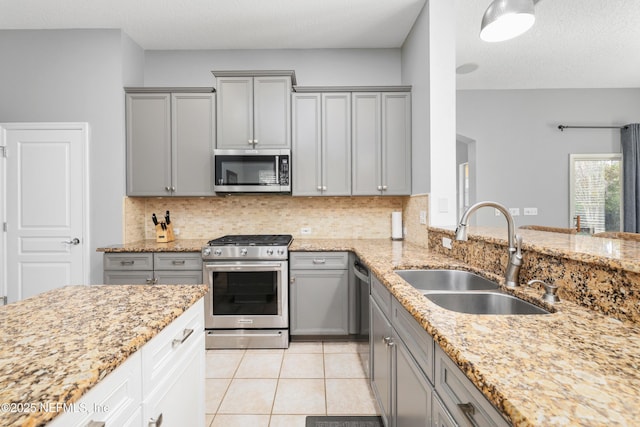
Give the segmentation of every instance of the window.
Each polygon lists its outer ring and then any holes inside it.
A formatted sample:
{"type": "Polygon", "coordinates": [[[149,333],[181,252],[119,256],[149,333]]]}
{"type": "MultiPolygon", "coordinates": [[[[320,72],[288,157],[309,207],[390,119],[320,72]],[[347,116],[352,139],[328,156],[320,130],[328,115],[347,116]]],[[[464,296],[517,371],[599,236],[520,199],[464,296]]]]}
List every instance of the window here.
{"type": "Polygon", "coordinates": [[[622,226],[622,154],[570,154],[570,215],[569,224],[576,226],[580,223],[580,232],[591,234],[606,231],[620,231],[622,226]]]}

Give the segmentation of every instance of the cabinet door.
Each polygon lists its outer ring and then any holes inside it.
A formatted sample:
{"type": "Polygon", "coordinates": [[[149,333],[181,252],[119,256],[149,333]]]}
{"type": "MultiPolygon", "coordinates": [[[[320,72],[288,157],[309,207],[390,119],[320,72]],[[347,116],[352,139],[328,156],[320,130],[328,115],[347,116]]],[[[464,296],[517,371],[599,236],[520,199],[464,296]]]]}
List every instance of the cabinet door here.
{"type": "Polygon", "coordinates": [[[382,183],[384,195],[411,195],[411,103],[410,94],[405,92],[397,93],[382,93],[382,156],[382,183]]]}
{"type": "Polygon", "coordinates": [[[293,109],[292,113],[293,117],[292,124],[293,138],[292,157],[292,196],[313,196],[322,194],[322,186],[321,166],[322,161],[321,142],[321,94],[313,94],[301,93],[292,95],[293,109]]]}
{"type": "Polygon", "coordinates": [[[403,427],[431,427],[432,412],[431,408],[432,402],[432,389],[420,368],[416,364],[406,347],[403,345],[402,340],[394,340],[396,343],[396,376],[395,381],[396,387],[395,402],[396,400],[395,422],[394,426],[403,427]]]}
{"type": "Polygon", "coordinates": [[[291,270],[290,303],[290,335],[349,335],[348,270],[291,270]]]}
{"type": "Polygon", "coordinates": [[[217,79],[216,115],[216,119],[217,148],[238,148],[243,149],[252,148],[254,136],[253,129],[253,77],[222,77],[217,79]]]}
{"type": "Polygon", "coordinates": [[[143,403],[144,420],[151,425],[151,420],[155,420],[157,425],[176,426],[184,426],[205,427],[204,394],[204,330],[193,332],[196,336],[184,358],[177,360],[172,372],[166,378],[143,403]]]}
{"type": "Polygon", "coordinates": [[[173,196],[207,196],[214,195],[213,186],[213,157],[215,105],[215,95],[211,93],[172,94],[172,178],[173,196]]]}
{"type": "Polygon", "coordinates": [[[277,77],[254,77],[253,97],[254,113],[253,134],[256,148],[287,149],[291,147],[291,127],[290,123],[291,107],[291,76],[279,76],[277,77]]]}
{"type": "Polygon", "coordinates": [[[381,416],[383,420],[385,427],[393,427],[392,420],[392,379],[393,357],[394,349],[391,325],[378,306],[374,299],[370,297],[370,378],[371,386],[381,411],[381,416]]]}
{"type": "Polygon", "coordinates": [[[330,196],[351,195],[351,93],[323,93],[322,98],[322,180],[323,195],[330,196]]]}
{"type": "Polygon", "coordinates": [[[381,154],[381,127],[380,123],[381,115],[381,98],[380,93],[352,93],[352,194],[353,195],[381,195],[382,185],[381,169],[382,165],[381,154]]]}
{"type": "Polygon", "coordinates": [[[458,426],[453,419],[442,403],[434,393],[432,401],[432,426],[435,427],[458,427],[458,426]]]}
{"type": "Polygon", "coordinates": [[[167,92],[157,94],[126,94],[126,130],[127,196],[165,196],[171,194],[171,123],[170,96],[167,92]]]}

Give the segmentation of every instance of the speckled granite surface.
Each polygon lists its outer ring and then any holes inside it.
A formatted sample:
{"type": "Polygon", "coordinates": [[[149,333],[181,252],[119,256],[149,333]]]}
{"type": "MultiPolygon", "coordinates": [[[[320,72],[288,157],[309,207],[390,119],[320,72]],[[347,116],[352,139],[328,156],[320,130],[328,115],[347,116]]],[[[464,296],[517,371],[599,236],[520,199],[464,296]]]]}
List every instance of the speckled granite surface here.
{"type": "Polygon", "coordinates": [[[158,243],[154,240],[142,240],[123,245],[121,244],[98,248],[95,250],[99,252],[115,253],[130,252],[200,252],[202,248],[211,239],[183,239],[165,243],[158,243]]]}
{"type": "MultiPolygon", "coordinates": [[[[305,240],[295,239],[291,250],[348,250],[356,252],[393,294],[477,386],[489,400],[517,426],[636,426],[640,417],[640,327],[630,323],[625,323],[583,308],[569,301],[562,301],[554,306],[554,314],[540,316],[483,316],[464,314],[443,309],[428,300],[393,272],[399,268],[447,268],[474,271],[490,278],[501,280],[499,276],[479,271],[462,262],[405,242],[393,242],[386,240],[305,240]]],[[[540,291],[524,287],[515,293],[530,301],[539,301],[540,291]]]]}
{"type": "MultiPolygon", "coordinates": [[[[290,249],[294,251],[355,251],[405,307],[496,407],[500,409],[516,426],[636,426],[640,417],[640,327],[637,323],[621,321],[586,308],[596,300],[596,295],[586,294],[583,301],[574,302],[566,290],[562,301],[551,308],[554,314],[540,316],[478,316],[448,311],[432,303],[393,272],[400,268],[440,268],[469,270],[499,282],[507,260],[503,256],[506,233],[501,230],[470,230],[470,241],[481,245],[461,252],[479,265],[472,264],[436,247],[443,236],[452,236],[452,230],[429,229],[429,249],[406,242],[393,242],[387,239],[295,239],[290,249]]],[[[524,269],[520,279],[528,280],[527,274],[538,276],[546,271],[540,261],[557,263],[550,275],[562,272],[563,276],[585,287],[591,279],[606,286],[610,274],[631,280],[626,298],[637,301],[640,287],[640,246],[635,242],[617,242],[607,239],[528,230],[517,230],[524,236],[525,258],[530,270],[524,269]],[[574,266],[585,270],[574,276],[574,266]]],[[[152,251],[156,242],[141,242],[122,248],[105,248],[106,251],[152,251]]],[[[522,288],[515,292],[518,296],[540,305],[540,290],[522,288]]],[[[199,251],[201,245],[183,242],[178,250],[199,251]]],[[[625,301],[605,298],[612,307],[625,301]]],[[[170,250],[163,245],[158,250],[170,250]]]]}
{"type": "MultiPolygon", "coordinates": [[[[203,296],[207,292],[204,285],[166,285],[158,286],[136,285],[93,285],[89,286],[71,286],[53,290],[19,302],[0,307],[0,404],[24,403],[72,403],[77,401],[81,396],[203,296]]],[[[0,426],[34,426],[43,425],[58,413],[50,412],[16,413],[3,406],[0,415],[0,426]]]]}

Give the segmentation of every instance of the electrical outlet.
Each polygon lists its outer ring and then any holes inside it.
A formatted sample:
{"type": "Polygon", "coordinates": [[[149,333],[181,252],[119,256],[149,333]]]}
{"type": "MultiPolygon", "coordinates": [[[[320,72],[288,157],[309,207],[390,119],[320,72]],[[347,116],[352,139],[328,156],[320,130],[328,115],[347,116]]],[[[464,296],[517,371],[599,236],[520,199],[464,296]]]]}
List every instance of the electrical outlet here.
{"type": "Polygon", "coordinates": [[[300,229],[300,234],[303,235],[308,235],[312,234],[312,229],[309,227],[304,227],[300,229]]]}
{"type": "Polygon", "coordinates": [[[512,216],[519,216],[520,214],[520,208],[509,208],[509,211],[512,216]]]}
{"type": "Polygon", "coordinates": [[[522,209],[525,216],[531,216],[538,215],[538,211],[537,208],[533,207],[529,207],[529,208],[526,207],[522,209]]]}
{"type": "Polygon", "coordinates": [[[426,225],[427,223],[427,212],[425,211],[420,211],[419,214],[419,223],[422,224],[426,225]]]}
{"type": "Polygon", "coordinates": [[[173,231],[174,231],[174,235],[176,236],[180,235],[180,228],[174,228],[173,231]]]}
{"type": "Polygon", "coordinates": [[[449,238],[443,237],[442,240],[442,246],[449,249],[452,249],[452,240],[449,238]]]}

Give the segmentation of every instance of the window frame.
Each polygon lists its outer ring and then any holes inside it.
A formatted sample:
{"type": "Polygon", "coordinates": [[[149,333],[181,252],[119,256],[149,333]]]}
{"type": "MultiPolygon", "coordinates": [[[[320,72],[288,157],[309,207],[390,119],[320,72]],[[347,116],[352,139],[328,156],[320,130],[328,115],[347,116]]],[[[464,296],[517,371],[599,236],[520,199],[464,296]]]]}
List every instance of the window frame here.
{"type": "Polygon", "coordinates": [[[575,205],[574,201],[575,195],[575,162],[583,160],[615,160],[619,161],[620,167],[620,220],[621,228],[624,223],[624,204],[623,181],[623,162],[622,153],[586,153],[582,154],[578,153],[569,154],[569,210],[568,227],[575,227],[575,205]]]}

